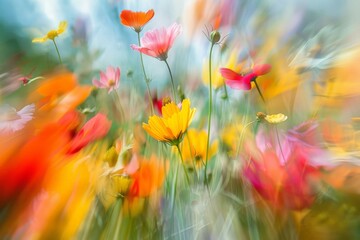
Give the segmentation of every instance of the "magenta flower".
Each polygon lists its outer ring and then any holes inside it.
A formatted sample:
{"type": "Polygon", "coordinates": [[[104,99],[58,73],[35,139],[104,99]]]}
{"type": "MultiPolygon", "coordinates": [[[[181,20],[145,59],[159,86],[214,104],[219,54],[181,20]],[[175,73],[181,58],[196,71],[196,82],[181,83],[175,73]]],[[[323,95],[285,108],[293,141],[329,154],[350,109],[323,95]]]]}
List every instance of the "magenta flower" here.
{"type": "Polygon", "coordinates": [[[225,77],[225,83],[229,86],[234,89],[243,90],[250,90],[251,88],[251,82],[256,80],[257,77],[267,74],[271,69],[271,65],[267,64],[263,64],[259,65],[255,65],[249,73],[245,74],[241,74],[233,71],[233,70],[226,68],[220,68],[220,72],[223,77],[224,79],[225,77]]]}
{"type": "Polygon", "coordinates": [[[115,68],[111,66],[108,66],[107,70],[105,73],[101,71],[100,72],[100,78],[99,80],[95,79],[93,79],[93,85],[99,88],[104,88],[108,89],[108,93],[117,88],[118,88],[120,79],[120,68],[115,68]]]}
{"type": "Polygon", "coordinates": [[[133,45],[132,43],[131,48],[149,56],[157,58],[162,61],[166,60],[168,56],[168,52],[172,46],[175,39],[181,32],[181,25],[175,23],[170,26],[171,27],[158,29],[148,31],[141,39],[141,46],[133,45]]]}

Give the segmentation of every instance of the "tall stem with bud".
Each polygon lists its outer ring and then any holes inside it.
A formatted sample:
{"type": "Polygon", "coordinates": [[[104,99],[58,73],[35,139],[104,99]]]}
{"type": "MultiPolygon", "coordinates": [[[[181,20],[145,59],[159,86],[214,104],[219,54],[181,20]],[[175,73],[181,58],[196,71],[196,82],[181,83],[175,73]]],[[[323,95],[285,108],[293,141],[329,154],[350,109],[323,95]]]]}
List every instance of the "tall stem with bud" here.
{"type": "Polygon", "coordinates": [[[205,166],[204,171],[204,180],[205,184],[208,184],[207,177],[207,167],[209,155],[210,137],[211,128],[212,108],[212,52],[214,45],[218,43],[219,42],[221,37],[219,32],[215,30],[210,33],[210,37],[211,45],[209,55],[209,104],[208,123],[208,130],[206,154],[205,166]]]}

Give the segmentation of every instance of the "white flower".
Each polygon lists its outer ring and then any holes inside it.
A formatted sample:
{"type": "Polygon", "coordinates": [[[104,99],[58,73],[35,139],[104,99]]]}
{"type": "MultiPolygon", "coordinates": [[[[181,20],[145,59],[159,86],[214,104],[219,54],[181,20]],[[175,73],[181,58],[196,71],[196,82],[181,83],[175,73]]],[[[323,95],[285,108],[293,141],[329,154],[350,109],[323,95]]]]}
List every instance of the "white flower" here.
{"type": "Polygon", "coordinates": [[[34,109],[35,111],[35,106],[34,104],[30,104],[18,111],[15,110],[17,109],[10,107],[12,106],[6,105],[0,106],[0,132],[1,134],[12,133],[24,128],[25,124],[30,121],[33,117],[34,109]]]}

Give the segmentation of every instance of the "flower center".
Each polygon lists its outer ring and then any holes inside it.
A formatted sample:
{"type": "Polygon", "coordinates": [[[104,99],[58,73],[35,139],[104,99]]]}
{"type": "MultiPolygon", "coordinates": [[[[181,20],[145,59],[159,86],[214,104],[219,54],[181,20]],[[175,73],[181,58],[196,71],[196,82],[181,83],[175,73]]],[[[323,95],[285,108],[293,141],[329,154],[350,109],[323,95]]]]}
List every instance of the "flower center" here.
{"type": "Polygon", "coordinates": [[[47,37],[52,40],[54,40],[54,38],[58,36],[58,32],[56,30],[52,30],[47,33],[47,37]]]}
{"type": "Polygon", "coordinates": [[[115,86],[115,81],[113,79],[109,79],[111,80],[108,80],[108,84],[110,88],[111,87],[115,86]]]}

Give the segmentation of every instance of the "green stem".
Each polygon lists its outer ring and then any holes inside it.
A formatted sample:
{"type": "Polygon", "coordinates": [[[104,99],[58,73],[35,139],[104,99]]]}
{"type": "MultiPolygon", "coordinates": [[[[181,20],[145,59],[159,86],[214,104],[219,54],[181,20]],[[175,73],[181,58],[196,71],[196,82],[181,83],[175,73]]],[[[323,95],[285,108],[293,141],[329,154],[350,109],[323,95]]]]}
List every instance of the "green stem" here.
{"type": "Polygon", "coordinates": [[[256,79],[253,80],[258,91],[260,96],[262,99],[264,103],[266,103],[264,98],[258,85],[256,81],[256,79]]]}
{"type": "Polygon", "coordinates": [[[207,179],[207,167],[209,154],[210,138],[211,125],[212,107],[212,73],[211,69],[212,59],[211,61],[212,56],[212,52],[214,45],[212,42],[209,55],[209,105],[208,124],[208,129],[207,134],[208,132],[207,140],[207,144],[206,155],[204,172],[205,176],[204,177],[205,184],[208,184],[207,179]]]}
{"type": "Polygon", "coordinates": [[[57,45],[55,41],[55,39],[52,40],[56,49],[57,53],[60,63],[61,64],[62,64],[62,60],[58,49],[57,45]]]}
{"type": "Polygon", "coordinates": [[[178,152],[180,156],[183,168],[186,176],[187,182],[190,188],[190,182],[188,174],[186,168],[183,158],[179,145],[176,145],[176,146],[178,150],[178,152]]]}
{"type": "Polygon", "coordinates": [[[224,86],[224,93],[225,91],[224,99],[228,99],[228,95],[227,88],[226,84],[224,82],[223,88],[224,86]]]}
{"type": "MultiPolygon", "coordinates": [[[[152,98],[149,85],[149,80],[146,74],[146,73],[143,61],[143,57],[141,52],[139,52],[140,54],[140,58],[143,72],[145,80],[145,81],[147,88],[148,95],[151,108],[152,114],[154,114],[154,109],[153,105],[152,98]]],[[[140,47],[141,45],[140,36],[140,32],[137,32],[138,39],[138,43],[140,47]]]]}
{"type": "MultiPolygon", "coordinates": [[[[176,166],[175,175],[173,179],[171,193],[171,206],[172,216],[172,220],[174,217],[175,207],[176,191],[177,186],[178,174],[179,164],[175,164],[178,166],[176,166]]],[[[174,220],[173,222],[175,222],[174,220]]]]}
{"type": "Polygon", "coordinates": [[[176,92],[173,78],[171,70],[169,65],[167,61],[165,59],[164,62],[165,62],[169,72],[171,80],[173,93],[174,98],[175,102],[176,103],[177,103],[176,96],[176,92]]]}

